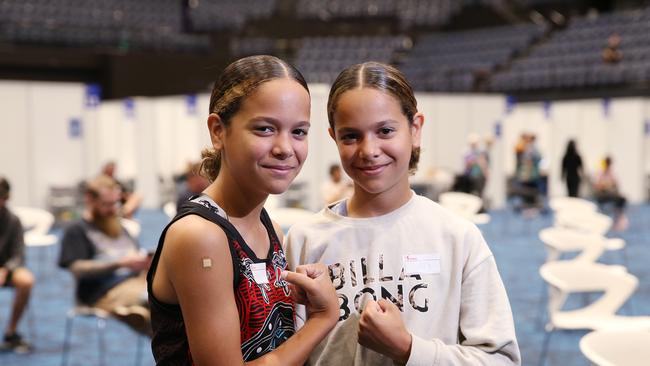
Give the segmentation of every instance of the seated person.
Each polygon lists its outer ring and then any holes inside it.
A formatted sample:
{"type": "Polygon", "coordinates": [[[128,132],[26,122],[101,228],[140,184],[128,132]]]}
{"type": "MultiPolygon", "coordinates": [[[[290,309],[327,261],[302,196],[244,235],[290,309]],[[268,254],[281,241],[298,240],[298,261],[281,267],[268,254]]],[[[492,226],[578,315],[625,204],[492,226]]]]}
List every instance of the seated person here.
{"type": "Polygon", "coordinates": [[[23,229],[19,218],[12,213],[6,205],[10,191],[10,186],[6,178],[0,177],[0,287],[13,287],[15,291],[14,301],[9,321],[3,337],[3,342],[0,346],[1,350],[12,350],[18,353],[25,353],[31,351],[31,345],[23,339],[17,331],[17,326],[26,308],[34,282],[34,278],[30,271],[24,267],[24,246],[23,229]]]}
{"type": "Polygon", "coordinates": [[[352,187],[351,183],[343,177],[340,165],[336,164],[332,164],[329,168],[329,179],[321,184],[321,190],[322,203],[325,205],[332,203],[351,196],[352,192],[352,187]]]}
{"type": "Polygon", "coordinates": [[[621,61],[623,57],[623,53],[620,49],[621,37],[617,33],[613,33],[608,37],[606,46],[602,52],[602,58],[605,63],[610,64],[615,64],[621,61]]]}
{"type": "Polygon", "coordinates": [[[629,223],[625,214],[626,198],[620,194],[617,179],[612,170],[612,160],[610,156],[607,156],[603,161],[603,169],[599,174],[594,184],[594,195],[599,205],[603,205],[609,203],[613,203],[615,211],[615,213],[613,229],[619,231],[627,229],[629,223]]]}
{"type": "Polygon", "coordinates": [[[142,203],[143,197],[139,194],[131,189],[127,189],[127,186],[115,178],[116,164],[114,161],[108,161],[102,168],[100,175],[107,177],[115,181],[120,186],[121,192],[120,200],[122,204],[120,215],[126,218],[132,218],[135,213],[142,203]]]}
{"type": "Polygon", "coordinates": [[[201,193],[209,184],[209,180],[200,174],[201,163],[190,163],[185,174],[185,182],[183,190],[177,194],[176,208],[177,212],[180,210],[180,206],[184,203],[188,201],[192,197],[201,193]]]}
{"type": "Polygon", "coordinates": [[[151,331],[149,311],[147,307],[146,286],[145,277],[150,261],[147,255],[140,252],[136,240],[130,236],[122,225],[118,215],[121,192],[119,185],[113,180],[105,176],[99,176],[86,184],[85,201],[85,210],[81,219],[71,224],[65,229],[62,240],[59,266],[69,269],[78,281],[76,294],[78,302],[105,310],[126,323],[140,333],[149,335],[151,331]]]}

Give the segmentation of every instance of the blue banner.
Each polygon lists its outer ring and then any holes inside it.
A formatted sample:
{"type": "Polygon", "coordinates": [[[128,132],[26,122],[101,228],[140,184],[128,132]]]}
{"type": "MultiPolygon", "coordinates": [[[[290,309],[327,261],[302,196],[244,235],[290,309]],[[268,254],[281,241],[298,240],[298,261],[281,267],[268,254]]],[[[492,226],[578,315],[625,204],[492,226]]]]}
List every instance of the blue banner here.
{"type": "Polygon", "coordinates": [[[547,120],[551,118],[551,110],[552,102],[550,101],[544,101],[543,104],[543,108],[545,119],[547,119],[547,120]]]}
{"type": "Polygon", "coordinates": [[[124,107],[125,115],[127,119],[133,119],[135,116],[135,103],[133,99],[131,98],[125,98],[123,102],[124,107]]]}
{"type": "Polygon", "coordinates": [[[79,118],[72,118],[69,120],[68,127],[68,134],[71,139],[76,139],[81,137],[83,133],[81,121],[79,118]]]}
{"type": "Polygon", "coordinates": [[[85,106],[89,108],[93,108],[97,107],[100,103],[101,99],[101,86],[98,84],[86,84],[85,102],[85,106]]]}
{"type": "Polygon", "coordinates": [[[611,102],[610,98],[604,98],[602,99],[602,103],[603,113],[604,117],[609,118],[610,112],[610,106],[611,102]]]}
{"type": "Polygon", "coordinates": [[[196,94],[190,94],[186,95],[186,100],[187,114],[193,116],[197,114],[197,98],[196,94]]]}
{"type": "Polygon", "coordinates": [[[494,133],[495,137],[499,138],[501,135],[502,130],[501,125],[501,121],[496,121],[494,125],[494,133]]]}
{"type": "Polygon", "coordinates": [[[506,107],[505,105],[506,110],[505,111],[506,115],[511,113],[515,106],[516,106],[517,102],[515,97],[511,95],[506,95],[506,107]]]}

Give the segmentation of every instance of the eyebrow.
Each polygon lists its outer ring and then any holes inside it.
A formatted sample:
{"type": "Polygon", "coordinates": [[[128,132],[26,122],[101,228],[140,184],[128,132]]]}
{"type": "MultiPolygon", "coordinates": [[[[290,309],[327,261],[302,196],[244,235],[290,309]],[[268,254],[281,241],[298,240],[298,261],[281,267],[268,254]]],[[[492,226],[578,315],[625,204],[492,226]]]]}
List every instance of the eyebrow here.
{"type": "MultiPolygon", "coordinates": [[[[272,124],[277,125],[281,124],[281,121],[275,118],[266,116],[258,116],[250,119],[248,123],[263,122],[271,123],[272,124]]],[[[292,125],[293,126],[301,126],[299,127],[307,126],[311,126],[311,125],[309,121],[299,121],[292,125]]]]}
{"type": "MultiPolygon", "coordinates": [[[[392,119],[389,119],[385,120],[379,121],[373,124],[371,128],[375,128],[382,127],[388,125],[397,124],[400,122],[392,119]]],[[[353,127],[342,127],[337,129],[336,128],[336,132],[355,132],[359,130],[359,128],[353,127]]]]}

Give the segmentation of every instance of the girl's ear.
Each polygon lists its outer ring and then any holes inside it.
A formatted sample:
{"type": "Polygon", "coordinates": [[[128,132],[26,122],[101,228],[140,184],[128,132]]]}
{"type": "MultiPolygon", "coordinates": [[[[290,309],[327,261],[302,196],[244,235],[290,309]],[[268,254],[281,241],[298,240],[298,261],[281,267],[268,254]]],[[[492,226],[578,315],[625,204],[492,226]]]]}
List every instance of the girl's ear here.
{"type": "Polygon", "coordinates": [[[211,113],[208,117],[207,123],[209,131],[211,141],[214,149],[220,151],[223,146],[223,140],[225,133],[225,127],[222,122],[220,117],[215,113],[211,113]]]}
{"type": "Polygon", "coordinates": [[[418,112],[413,116],[413,121],[410,125],[412,140],[413,147],[421,147],[421,132],[424,122],[424,117],[422,113],[418,112]]]}
{"type": "Polygon", "coordinates": [[[328,132],[331,138],[336,142],[336,138],[334,130],[330,127],[329,129],[328,127],[328,132]]]}

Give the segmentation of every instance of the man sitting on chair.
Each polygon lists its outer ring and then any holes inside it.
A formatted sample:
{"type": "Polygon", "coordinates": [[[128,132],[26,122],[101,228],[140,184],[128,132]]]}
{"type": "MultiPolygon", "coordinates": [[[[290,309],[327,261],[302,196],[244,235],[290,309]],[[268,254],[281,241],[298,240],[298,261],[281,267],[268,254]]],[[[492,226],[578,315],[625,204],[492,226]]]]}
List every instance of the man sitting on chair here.
{"type": "Polygon", "coordinates": [[[18,323],[27,306],[34,280],[32,273],[24,267],[24,243],[23,230],[20,220],[6,206],[10,191],[10,186],[6,178],[0,177],[0,287],[15,287],[15,296],[10,319],[4,334],[3,343],[0,347],[3,350],[12,350],[18,353],[25,353],[31,351],[31,345],[22,338],[16,331],[18,323]]]}
{"type": "Polygon", "coordinates": [[[147,255],[140,252],[136,240],[130,236],[123,226],[118,215],[121,193],[119,185],[113,180],[104,176],[100,176],[87,183],[85,194],[85,210],[81,219],[71,224],[65,229],[62,240],[59,266],[69,269],[77,280],[76,296],[79,303],[103,309],[124,322],[140,333],[149,335],[151,331],[149,311],[147,307],[145,275],[151,260],[147,255]]]}

